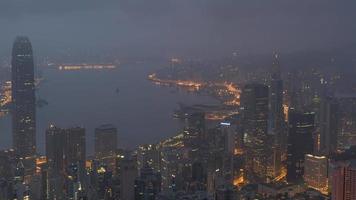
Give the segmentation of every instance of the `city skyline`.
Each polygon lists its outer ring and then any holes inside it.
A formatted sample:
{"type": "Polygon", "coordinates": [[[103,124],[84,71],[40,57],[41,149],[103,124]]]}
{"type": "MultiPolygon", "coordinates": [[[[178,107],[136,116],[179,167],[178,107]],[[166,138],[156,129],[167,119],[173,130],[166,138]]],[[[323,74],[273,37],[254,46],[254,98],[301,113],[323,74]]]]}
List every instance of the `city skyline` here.
{"type": "Polygon", "coordinates": [[[356,27],[354,23],[356,3],[323,0],[290,2],[274,0],[268,2],[231,0],[216,1],[156,0],[148,2],[141,0],[109,0],[105,3],[92,0],[74,2],[67,0],[50,3],[44,0],[34,2],[0,1],[0,26],[5,29],[0,39],[0,200],[242,200],[246,199],[271,200],[355,200],[356,195],[356,27]]]}

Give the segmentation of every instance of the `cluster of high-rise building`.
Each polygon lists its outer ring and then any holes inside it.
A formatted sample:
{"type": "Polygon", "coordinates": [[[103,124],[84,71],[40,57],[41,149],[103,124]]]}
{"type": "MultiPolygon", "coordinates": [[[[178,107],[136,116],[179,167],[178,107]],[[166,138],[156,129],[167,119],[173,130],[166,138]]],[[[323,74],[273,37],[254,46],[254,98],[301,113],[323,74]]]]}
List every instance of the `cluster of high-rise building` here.
{"type": "Polygon", "coordinates": [[[41,156],[36,151],[36,105],[34,75],[34,64],[31,43],[27,37],[17,37],[14,43],[12,55],[12,99],[13,149],[0,151],[0,199],[20,199],[59,200],[63,199],[142,200],[225,200],[248,199],[319,199],[350,200],[356,199],[356,97],[331,95],[324,80],[319,88],[310,92],[312,86],[304,83],[284,85],[278,55],[274,57],[269,80],[256,81],[243,85],[238,113],[218,122],[212,122],[206,119],[204,111],[193,110],[185,114],[184,129],[175,136],[154,144],[144,144],[131,151],[118,149],[118,129],[109,123],[98,127],[94,130],[94,155],[88,157],[86,147],[86,130],[82,127],[59,127],[51,124],[46,131],[45,155],[41,156]]]}

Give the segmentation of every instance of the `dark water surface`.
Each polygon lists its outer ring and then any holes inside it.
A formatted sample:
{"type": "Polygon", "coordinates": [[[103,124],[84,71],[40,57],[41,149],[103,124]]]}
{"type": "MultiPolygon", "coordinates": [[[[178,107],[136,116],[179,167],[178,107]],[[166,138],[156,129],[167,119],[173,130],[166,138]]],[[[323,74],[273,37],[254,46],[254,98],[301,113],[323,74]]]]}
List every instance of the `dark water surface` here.
{"type": "MultiPolygon", "coordinates": [[[[147,75],[155,70],[156,65],[148,64],[127,64],[111,70],[60,71],[56,69],[47,69],[43,71],[43,76],[46,80],[41,83],[37,96],[48,101],[49,105],[37,109],[37,144],[39,153],[44,153],[45,145],[45,129],[52,123],[61,127],[82,126],[86,128],[88,153],[92,154],[94,147],[94,128],[102,124],[109,123],[114,124],[118,129],[119,147],[132,148],[139,144],[150,143],[154,143],[164,138],[174,135],[181,127],[180,121],[172,118],[173,110],[178,107],[177,103],[181,102],[189,104],[204,103],[218,103],[213,98],[180,91],[178,93],[174,88],[164,87],[160,87],[147,80],[147,75]]],[[[11,122],[10,115],[0,119],[0,149],[10,148],[12,143],[11,130],[11,122]]]]}

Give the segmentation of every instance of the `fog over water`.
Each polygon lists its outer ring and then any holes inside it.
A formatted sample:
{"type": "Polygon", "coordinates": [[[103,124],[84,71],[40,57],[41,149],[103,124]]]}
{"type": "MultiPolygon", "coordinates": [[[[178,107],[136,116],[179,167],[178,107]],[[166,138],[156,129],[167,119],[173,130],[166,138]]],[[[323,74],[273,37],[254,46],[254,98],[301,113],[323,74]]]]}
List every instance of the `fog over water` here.
{"type": "MultiPolygon", "coordinates": [[[[111,70],[62,71],[55,69],[47,69],[42,72],[45,79],[40,86],[37,94],[37,98],[42,98],[48,101],[49,105],[41,108],[37,108],[37,142],[39,152],[44,153],[45,143],[45,130],[51,122],[61,127],[82,126],[86,128],[87,134],[87,143],[88,153],[91,154],[94,149],[94,128],[102,124],[111,123],[115,125],[118,129],[119,147],[132,148],[140,144],[155,143],[176,134],[181,128],[181,123],[172,117],[174,109],[179,108],[177,103],[181,102],[194,104],[197,103],[206,103],[210,104],[217,103],[213,98],[185,92],[168,87],[161,87],[154,84],[147,80],[147,75],[160,65],[150,64],[127,64],[111,70]],[[115,92],[118,88],[119,93],[115,92]]],[[[5,118],[0,119],[1,138],[0,143],[0,149],[11,148],[12,141],[11,130],[11,124],[10,115],[5,118]]]]}

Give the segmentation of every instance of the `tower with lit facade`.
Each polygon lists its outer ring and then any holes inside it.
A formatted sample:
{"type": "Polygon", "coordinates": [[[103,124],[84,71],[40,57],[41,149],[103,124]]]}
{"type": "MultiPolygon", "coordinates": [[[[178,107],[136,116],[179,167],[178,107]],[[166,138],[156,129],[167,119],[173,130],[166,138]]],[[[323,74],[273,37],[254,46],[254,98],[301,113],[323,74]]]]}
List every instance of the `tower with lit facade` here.
{"type": "Polygon", "coordinates": [[[48,161],[49,181],[48,188],[49,186],[48,196],[52,199],[60,199],[65,196],[69,198],[75,194],[73,189],[82,184],[85,174],[86,147],[85,142],[85,128],[77,127],[65,129],[59,128],[52,125],[46,130],[46,154],[48,161]],[[67,188],[64,191],[63,188],[67,188]]]}
{"type": "Polygon", "coordinates": [[[31,170],[34,166],[34,159],[32,159],[36,153],[36,104],[35,91],[34,68],[34,63],[32,47],[30,40],[26,37],[20,36],[15,39],[12,51],[12,100],[13,104],[12,111],[13,146],[18,156],[24,159],[25,168],[31,170]]]}
{"type": "Polygon", "coordinates": [[[329,193],[328,192],[328,161],[327,157],[323,156],[317,156],[309,154],[305,154],[304,169],[304,173],[303,177],[305,182],[308,187],[315,189],[325,194],[329,193]]]}
{"type": "Polygon", "coordinates": [[[271,176],[274,177],[278,176],[281,172],[282,164],[282,154],[285,154],[286,146],[286,135],[284,129],[284,123],[283,100],[283,81],[281,78],[281,73],[279,59],[278,54],[275,54],[272,66],[272,71],[270,85],[269,96],[270,100],[269,105],[270,109],[269,116],[270,116],[269,121],[269,126],[271,135],[274,135],[273,152],[273,160],[271,166],[271,176]]]}

